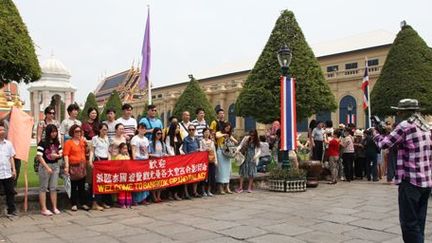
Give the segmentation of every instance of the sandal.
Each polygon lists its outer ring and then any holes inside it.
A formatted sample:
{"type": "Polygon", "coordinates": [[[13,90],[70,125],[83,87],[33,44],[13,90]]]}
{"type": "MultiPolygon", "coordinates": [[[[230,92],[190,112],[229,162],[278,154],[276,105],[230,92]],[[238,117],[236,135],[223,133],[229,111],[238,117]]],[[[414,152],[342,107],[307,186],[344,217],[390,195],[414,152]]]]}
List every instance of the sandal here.
{"type": "Polygon", "coordinates": [[[60,210],[58,210],[57,208],[53,210],[53,212],[56,216],[57,215],[61,214],[60,210]]]}
{"type": "Polygon", "coordinates": [[[41,211],[41,214],[45,216],[51,216],[54,214],[49,210],[48,209],[46,210],[41,211]]]}

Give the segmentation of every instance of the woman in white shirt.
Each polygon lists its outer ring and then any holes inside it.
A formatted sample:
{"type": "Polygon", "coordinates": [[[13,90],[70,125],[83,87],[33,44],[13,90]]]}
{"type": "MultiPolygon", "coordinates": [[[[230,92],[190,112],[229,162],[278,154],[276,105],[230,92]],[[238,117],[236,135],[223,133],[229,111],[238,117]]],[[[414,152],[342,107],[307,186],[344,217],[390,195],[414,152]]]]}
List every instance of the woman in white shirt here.
{"type": "MultiPolygon", "coordinates": [[[[149,144],[149,140],[145,136],[146,132],[146,128],[145,124],[141,123],[138,126],[138,134],[133,137],[131,141],[132,151],[132,159],[135,160],[145,160],[149,158],[148,148],[149,144]]],[[[139,192],[133,192],[132,195],[132,201],[133,205],[144,204],[149,204],[146,200],[147,196],[148,198],[149,192],[147,191],[143,191],[139,192]]]]}
{"type": "MultiPolygon", "coordinates": [[[[106,160],[110,160],[111,158],[109,151],[109,147],[110,145],[109,140],[107,134],[108,128],[107,124],[103,123],[98,126],[99,131],[97,135],[92,138],[91,147],[89,158],[89,164],[93,169],[94,162],[106,160]]],[[[101,210],[110,208],[109,204],[112,205],[112,196],[109,194],[103,194],[99,195],[94,195],[93,206],[92,204],[92,209],[97,210],[101,210]]]]}

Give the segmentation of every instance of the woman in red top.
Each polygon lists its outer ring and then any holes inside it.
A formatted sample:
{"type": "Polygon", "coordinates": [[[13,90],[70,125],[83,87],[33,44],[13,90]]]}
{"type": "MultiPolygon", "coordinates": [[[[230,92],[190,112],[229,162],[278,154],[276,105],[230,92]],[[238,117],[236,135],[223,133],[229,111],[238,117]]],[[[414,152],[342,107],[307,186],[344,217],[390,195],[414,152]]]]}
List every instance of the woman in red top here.
{"type": "Polygon", "coordinates": [[[329,184],[336,184],[337,182],[338,170],[339,152],[340,146],[339,133],[335,131],[334,132],[332,136],[332,137],[328,142],[328,148],[329,164],[332,180],[329,184]]]}
{"type": "Polygon", "coordinates": [[[85,190],[86,170],[86,143],[82,136],[82,128],[75,124],[69,129],[69,134],[72,138],[65,142],[63,154],[64,158],[65,166],[65,174],[70,175],[71,183],[71,197],[72,211],[77,211],[78,200],[81,205],[82,209],[87,210],[91,209],[85,204],[87,203],[85,190]]]}

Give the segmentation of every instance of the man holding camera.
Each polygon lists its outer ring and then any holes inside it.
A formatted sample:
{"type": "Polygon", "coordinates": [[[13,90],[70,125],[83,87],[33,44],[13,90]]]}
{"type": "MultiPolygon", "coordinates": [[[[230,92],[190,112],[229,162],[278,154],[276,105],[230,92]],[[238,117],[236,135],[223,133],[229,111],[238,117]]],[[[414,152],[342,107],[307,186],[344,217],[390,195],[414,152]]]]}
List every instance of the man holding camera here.
{"type": "Polygon", "coordinates": [[[432,162],[432,137],[430,127],[419,111],[418,101],[414,99],[401,99],[397,107],[390,108],[397,110],[397,115],[402,120],[391,133],[385,134],[383,126],[376,126],[374,139],[379,147],[382,149],[390,148],[397,145],[397,161],[395,181],[399,186],[399,193],[398,197],[399,205],[399,218],[404,242],[424,242],[424,232],[427,210],[428,200],[431,194],[432,182],[431,172],[432,162]]]}

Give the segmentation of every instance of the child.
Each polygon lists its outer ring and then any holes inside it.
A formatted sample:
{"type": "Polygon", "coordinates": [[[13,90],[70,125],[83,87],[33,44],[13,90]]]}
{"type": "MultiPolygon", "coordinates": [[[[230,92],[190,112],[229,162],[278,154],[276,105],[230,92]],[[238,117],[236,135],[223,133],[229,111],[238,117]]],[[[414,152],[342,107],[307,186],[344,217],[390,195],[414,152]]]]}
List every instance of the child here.
{"type": "Polygon", "coordinates": [[[3,121],[0,121],[0,148],[2,156],[0,156],[0,184],[2,184],[6,195],[7,211],[7,217],[17,216],[15,203],[14,184],[14,180],[16,177],[16,171],[14,161],[15,152],[11,142],[5,139],[6,135],[5,126],[3,121]]]}
{"type": "MultiPolygon", "coordinates": [[[[123,191],[118,193],[118,203],[122,209],[123,208],[131,207],[132,203],[132,193],[127,191],[123,191]]],[[[119,146],[119,154],[114,157],[113,160],[130,160],[130,157],[128,152],[128,148],[126,143],[121,143],[119,146]]]]}

